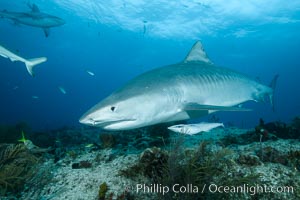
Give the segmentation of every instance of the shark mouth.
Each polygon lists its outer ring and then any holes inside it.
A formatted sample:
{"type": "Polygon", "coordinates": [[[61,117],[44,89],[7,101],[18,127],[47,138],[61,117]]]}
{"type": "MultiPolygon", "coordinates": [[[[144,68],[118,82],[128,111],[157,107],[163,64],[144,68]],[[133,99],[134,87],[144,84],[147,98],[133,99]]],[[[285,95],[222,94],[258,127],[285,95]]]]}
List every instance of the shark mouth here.
{"type": "Polygon", "coordinates": [[[137,120],[135,119],[129,119],[113,120],[109,121],[99,120],[95,120],[91,119],[88,121],[90,121],[89,125],[100,127],[106,128],[104,127],[119,123],[124,122],[132,122],[137,120]]]}

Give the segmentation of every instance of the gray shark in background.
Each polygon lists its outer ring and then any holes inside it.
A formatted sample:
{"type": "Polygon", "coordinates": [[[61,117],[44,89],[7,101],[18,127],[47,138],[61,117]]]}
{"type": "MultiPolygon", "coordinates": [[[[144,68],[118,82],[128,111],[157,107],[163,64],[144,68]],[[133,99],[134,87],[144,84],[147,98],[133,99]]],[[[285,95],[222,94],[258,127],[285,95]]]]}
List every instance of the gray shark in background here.
{"type": "Polygon", "coordinates": [[[46,37],[48,37],[50,32],[50,28],[60,26],[66,23],[65,22],[64,20],[58,17],[54,16],[44,13],[40,12],[39,8],[34,4],[30,5],[31,4],[28,4],[31,9],[31,12],[11,12],[4,10],[5,11],[0,11],[0,17],[5,18],[7,18],[13,20],[15,24],[22,24],[34,27],[38,27],[43,29],[46,37]]]}
{"type": "Polygon", "coordinates": [[[106,130],[127,130],[156,124],[189,119],[196,118],[218,111],[249,111],[249,109],[242,108],[238,105],[248,101],[265,101],[267,96],[273,105],[273,94],[276,82],[278,76],[275,76],[270,86],[264,85],[244,75],[229,69],[215,66],[208,58],[199,40],[194,45],[184,61],[179,63],[158,68],[145,73],[133,79],[89,110],[80,118],[79,122],[87,125],[100,127],[106,130]]]}
{"type": "Polygon", "coordinates": [[[46,57],[42,57],[30,59],[26,59],[12,52],[4,47],[0,45],[0,56],[10,59],[12,62],[19,61],[24,63],[28,72],[31,76],[34,76],[34,73],[33,68],[37,65],[47,61],[47,59],[46,57]]]}

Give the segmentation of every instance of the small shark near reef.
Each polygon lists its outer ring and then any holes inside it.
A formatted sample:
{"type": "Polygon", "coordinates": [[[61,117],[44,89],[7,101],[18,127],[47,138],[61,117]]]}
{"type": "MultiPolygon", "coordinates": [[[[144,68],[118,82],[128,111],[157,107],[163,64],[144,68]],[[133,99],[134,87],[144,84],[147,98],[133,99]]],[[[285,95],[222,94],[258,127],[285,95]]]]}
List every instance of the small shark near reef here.
{"type": "Polygon", "coordinates": [[[224,127],[223,123],[216,123],[200,122],[202,123],[194,124],[181,124],[175,125],[168,127],[168,129],[174,132],[180,133],[188,135],[193,135],[202,132],[208,132],[213,129],[219,127],[224,127]]]}
{"type": "Polygon", "coordinates": [[[160,67],[140,75],[133,79],[89,110],[80,118],[79,122],[87,125],[100,127],[107,130],[127,130],[156,124],[189,119],[196,118],[218,111],[249,111],[249,109],[242,108],[238,105],[248,101],[265,101],[267,96],[273,105],[273,94],[276,82],[278,76],[275,76],[270,86],[264,85],[244,75],[229,69],[215,66],[208,58],[199,40],[194,45],[184,61],[176,64],[160,67]]]}
{"type": "Polygon", "coordinates": [[[39,8],[34,4],[29,4],[27,5],[31,8],[31,12],[10,12],[5,10],[1,11],[0,12],[0,17],[3,18],[7,18],[13,20],[15,24],[22,24],[30,26],[42,28],[44,31],[46,37],[48,37],[50,32],[50,28],[60,26],[66,23],[65,22],[64,20],[58,17],[54,16],[44,13],[40,12],[39,8]]]}
{"type": "Polygon", "coordinates": [[[34,76],[33,67],[37,65],[46,61],[47,61],[47,58],[45,57],[36,58],[30,59],[26,59],[21,57],[17,55],[0,45],[0,56],[7,58],[9,58],[12,62],[16,61],[20,61],[24,63],[25,63],[27,70],[31,76],[34,76]]]}

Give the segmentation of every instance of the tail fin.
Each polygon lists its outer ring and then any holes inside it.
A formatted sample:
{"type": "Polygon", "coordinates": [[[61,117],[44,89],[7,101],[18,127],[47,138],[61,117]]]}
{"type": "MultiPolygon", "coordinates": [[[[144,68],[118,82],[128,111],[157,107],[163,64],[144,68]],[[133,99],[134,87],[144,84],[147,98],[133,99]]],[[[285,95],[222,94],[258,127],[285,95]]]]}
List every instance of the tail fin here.
{"type": "Polygon", "coordinates": [[[25,63],[27,70],[31,76],[34,76],[33,69],[33,67],[37,65],[46,61],[47,61],[47,58],[45,57],[41,57],[39,58],[29,59],[26,61],[25,62],[25,63]]]}
{"type": "Polygon", "coordinates": [[[273,111],[275,111],[274,102],[274,93],[278,77],[279,77],[278,73],[277,76],[276,74],[269,85],[270,88],[272,88],[272,92],[269,96],[270,100],[270,102],[272,106],[273,111]]]}

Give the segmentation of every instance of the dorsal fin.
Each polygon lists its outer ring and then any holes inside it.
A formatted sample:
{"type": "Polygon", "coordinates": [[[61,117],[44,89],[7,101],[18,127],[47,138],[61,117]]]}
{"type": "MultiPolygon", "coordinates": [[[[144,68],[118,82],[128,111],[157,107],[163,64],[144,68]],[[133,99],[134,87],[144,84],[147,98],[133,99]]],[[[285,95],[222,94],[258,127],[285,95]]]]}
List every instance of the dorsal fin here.
{"type": "Polygon", "coordinates": [[[197,61],[202,61],[208,63],[212,63],[208,58],[200,41],[197,41],[193,46],[190,51],[189,53],[184,60],[184,62],[197,61]]]}
{"type": "Polygon", "coordinates": [[[40,12],[40,11],[37,5],[36,4],[32,4],[31,6],[32,12],[37,12],[35,13],[39,12],[40,12]]]}

